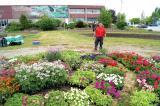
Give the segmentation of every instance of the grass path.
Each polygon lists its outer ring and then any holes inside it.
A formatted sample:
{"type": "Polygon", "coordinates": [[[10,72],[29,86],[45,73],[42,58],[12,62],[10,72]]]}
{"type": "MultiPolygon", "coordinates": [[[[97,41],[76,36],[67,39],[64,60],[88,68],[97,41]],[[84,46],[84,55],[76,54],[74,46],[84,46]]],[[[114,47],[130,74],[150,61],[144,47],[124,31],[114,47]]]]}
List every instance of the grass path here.
{"type": "MultiPolygon", "coordinates": [[[[48,48],[53,47],[59,48],[66,49],[85,51],[93,51],[94,41],[94,37],[85,36],[92,33],[89,31],[81,31],[77,32],[73,31],[66,31],[60,30],[62,31],[57,30],[59,31],[49,31],[41,32],[36,34],[22,33],[24,36],[24,42],[26,42],[22,45],[16,46],[10,46],[2,48],[1,46],[0,51],[0,56],[14,56],[19,55],[34,54],[48,50],[48,48]],[[36,46],[32,45],[32,41],[34,40],[38,40],[42,43],[38,46],[36,46]]],[[[109,52],[116,51],[133,51],[138,53],[142,55],[152,55],[159,54],[160,56],[160,42],[159,40],[155,40],[128,38],[120,38],[106,37],[104,40],[104,48],[106,48],[109,52]]],[[[13,33],[10,35],[16,35],[21,33],[13,33]]]]}

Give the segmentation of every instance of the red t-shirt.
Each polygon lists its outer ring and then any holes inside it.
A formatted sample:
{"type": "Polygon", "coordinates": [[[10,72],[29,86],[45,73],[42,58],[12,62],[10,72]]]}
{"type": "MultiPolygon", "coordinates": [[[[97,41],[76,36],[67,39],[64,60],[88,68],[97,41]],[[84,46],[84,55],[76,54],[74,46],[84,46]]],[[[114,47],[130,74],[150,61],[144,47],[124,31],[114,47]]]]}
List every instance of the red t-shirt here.
{"type": "Polygon", "coordinates": [[[103,27],[97,27],[95,33],[96,33],[96,37],[104,37],[106,33],[106,29],[103,27]]]}

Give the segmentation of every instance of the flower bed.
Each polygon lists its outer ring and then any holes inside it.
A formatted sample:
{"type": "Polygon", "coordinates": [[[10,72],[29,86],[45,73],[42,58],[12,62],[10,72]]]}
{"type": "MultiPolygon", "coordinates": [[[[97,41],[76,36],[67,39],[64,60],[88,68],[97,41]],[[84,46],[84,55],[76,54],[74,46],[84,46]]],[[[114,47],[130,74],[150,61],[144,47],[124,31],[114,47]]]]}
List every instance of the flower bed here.
{"type": "Polygon", "coordinates": [[[89,105],[98,106],[119,106],[118,104],[125,106],[139,106],[142,104],[155,105],[159,103],[158,98],[160,98],[160,65],[159,56],[153,56],[149,58],[146,58],[135,53],[120,53],[116,52],[108,54],[86,54],[81,55],[81,53],[73,51],[60,51],[56,49],[51,49],[46,53],[42,53],[36,56],[21,56],[9,59],[5,58],[0,58],[0,104],[7,106],[12,106],[12,104],[19,106],[23,105],[32,106],[91,106],[89,105]],[[126,73],[131,72],[136,75],[136,79],[131,79],[137,81],[137,83],[134,87],[133,91],[125,91],[125,87],[126,79],[128,78],[126,73]],[[138,100],[143,98],[143,102],[140,104],[138,100]],[[57,88],[61,88],[57,92],[57,88]]]}

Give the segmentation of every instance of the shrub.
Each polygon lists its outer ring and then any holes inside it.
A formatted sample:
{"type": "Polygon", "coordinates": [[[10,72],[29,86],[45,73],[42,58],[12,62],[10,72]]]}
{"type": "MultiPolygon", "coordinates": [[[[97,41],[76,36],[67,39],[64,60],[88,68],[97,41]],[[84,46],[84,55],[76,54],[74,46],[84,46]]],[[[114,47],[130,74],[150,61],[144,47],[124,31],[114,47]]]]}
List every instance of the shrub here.
{"type": "Polygon", "coordinates": [[[77,71],[69,78],[69,82],[73,85],[76,85],[86,87],[87,86],[96,79],[96,76],[94,72],[90,71],[79,71],[81,70],[77,71]]]}
{"type": "Polygon", "coordinates": [[[125,28],[126,25],[127,27],[127,23],[122,21],[119,22],[118,21],[116,25],[118,29],[124,30],[125,28]]]}
{"type": "Polygon", "coordinates": [[[130,105],[133,106],[155,106],[154,102],[155,103],[158,102],[158,98],[155,93],[152,93],[148,91],[140,90],[142,91],[134,91],[132,97],[131,95],[130,105]]]}
{"type": "Polygon", "coordinates": [[[86,93],[85,91],[82,91],[78,89],[70,88],[72,89],[68,92],[66,92],[65,91],[64,96],[66,100],[69,104],[69,106],[89,106],[90,102],[89,101],[89,97],[86,93]]]}
{"type": "Polygon", "coordinates": [[[23,97],[26,97],[26,101],[25,101],[27,106],[43,106],[44,104],[44,100],[42,96],[35,95],[31,96],[26,95],[26,94],[21,93],[17,93],[12,96],[14,97],[9,98],[4,105],[5,106],[20,106],[24,105],[23,102],[23,100],[24,102],[23,97]]]}
{"type": "Polygon", "coordinates": [[[46,104],[46,106],[68,106],[68,104],[65,100],[64,95],[64,93],[60,91],[51,91],[51,93],[50,91],[48,95],[47,93],[48,97],[45,99],[47,99],[46,104]]]}
{"type": "Polygon", "coordinates": [[[102,72],[103,69],[104,71],[104,66],[102,64],[94,62],[95,61],[84,61],[81,66],[80,69],[80,70],[85,71],[91,70],[92,71],[96,73],[102,72]]]}
{"type": "Polygon", "coordinates": [[[62,53],[61,51],[62,60],[65,62],[74,70],[78,69],[80,66],[82,61],[80,57],[80,53],[73,51],[63,51],[62,53]]]}
{"type": "Polygon", "coordinates": [[[31,26],[31,21],[29,21],[25,15],[21,15],[20,19],[19,20],[21,27],[23,30],[26,29],[30,28],[31,26]]]}
{"type": "Polygon", "coordinates": [[[76,22],[76,27],[78,28],[82,28],[86,27],[86,25],[83,21],[80,21],[76,22]]]}
{"type": "Polygon", "coordinates": [[[19,23],[15,22],[11,22],[6,28],[6,31],[10,32],[14,31],[18,31],[22,30],[21,25],[19,23]]]}
{"type": "Polygon", "coordinates": [[[48,51],[46,55],[46,59],[50,62],[54,61],[59,60],[61,59],[61,55],[60,51],[52,49],[48,51]]]}
{"type": "Polygon", "coordinates": [[[15,80],[14,78],[8,77],[0,77],[0,104],[4,102],[5,102],[6,99],[11,96],[14,92],[19,91],[19,85],[15,80]]]}
{"type": "Polygon", "coordinates": [[[111,106],[113,101],[112,97],[107,95],[103,95],[101,91],[95,88],[93,88],[89,86],[85,88],[85,92],[89,95],[89,99],[90,99],[92,103],[94,103],[99,106],[111,106]]]}
{"type": "Polygon", "coordinates": [[[41,89],[49,87],[57,84],[61,84],[65,83],[65,82],[67,78],[67,73],[65,69],[65,67],[60,61],[56,61],[52,63],[48,62],[41,62],[35,63],[31,65],[22,64],[18,67],[17,67],[16,71],[16,75],[15,77],[16,79],[19,83],[23,92],[30,93],[34,93],[41,90],[41,89]]]}
{"type": "Polygon", "coordinates": [[[40,28],[41,29],[45,31],[47,30],[51,30],[56,29],[57,25],[58,27],[58,22],[57,22],[53,19],[46,16],[43,16],[37,23],[37,24],[40,28]]]}
{"type": "Polygon", "coordinates": [[[75,23],[70,23],[66,26],[70,29],[74,29],[75,27],[75,23]]]}

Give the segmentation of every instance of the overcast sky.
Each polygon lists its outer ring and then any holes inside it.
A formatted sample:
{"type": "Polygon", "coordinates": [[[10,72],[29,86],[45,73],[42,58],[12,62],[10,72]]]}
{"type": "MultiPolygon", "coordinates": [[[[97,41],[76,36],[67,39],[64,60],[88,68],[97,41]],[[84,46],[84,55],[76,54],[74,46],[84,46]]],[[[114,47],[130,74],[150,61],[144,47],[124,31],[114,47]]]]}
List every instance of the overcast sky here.
{"type": "MultiPolygon", "coordinates": [[[[121,0],[0,0],[0,5],[4,4],[5,5],[104,5],[109,9],[113,9],[117,11],[115,12],[120,12],[121,8],[121,0]]],[[[135,17],[140,17],[143,10],[145,14],[145,16],[149,16],[153,12],[156,7],[160,7],[160,0],[122,0],[123,2],[122,8],[122,12],[126,13],[127,19],[135,17]]]]}

